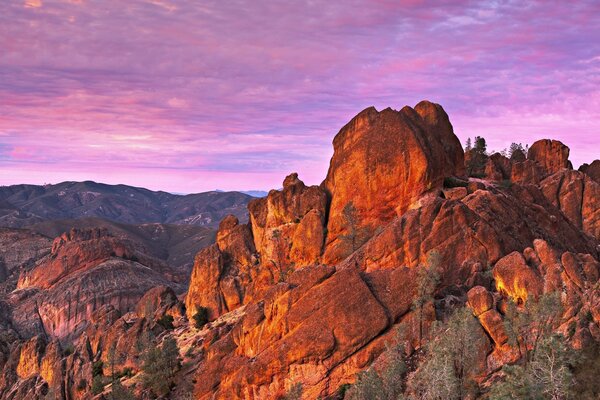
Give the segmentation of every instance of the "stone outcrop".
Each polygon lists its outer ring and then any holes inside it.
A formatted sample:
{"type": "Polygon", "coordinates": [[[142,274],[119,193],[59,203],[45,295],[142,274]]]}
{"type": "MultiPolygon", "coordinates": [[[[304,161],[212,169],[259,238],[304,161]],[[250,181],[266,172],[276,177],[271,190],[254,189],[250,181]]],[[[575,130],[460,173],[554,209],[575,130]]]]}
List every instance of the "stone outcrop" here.
{"type": "Polygon", "coordinates": [[[569,148],[559,141],[544,139],[535,142],[529,149],[528,154],[528,159],[536,162],[549,174],[553,174],[562,170],[562,169],[573,168],[568,160],[569,156],[569,148]]]}
{"type": "Polygon", "coordinates": [[[370,238],[378,227],[401,215],[426,192],[441,188],[445,177],[464,175],[463,150],[453,131],[447,115],[439,105],[428,102],[421,102],[415,108],[405,107],[398,112],[389,108],[379,112],[372,107],[361,112],[342,128],[333,140],[334,152],[327,176],[323,185],[331,197],[325,250],[323,262],[333,265],[349,255],[370,238]]]}
{"type": "Polygon", "coordinates": [[[595,160],[590,164],[583,164],[578,170],[586,174],[595,181],[595,182],[600,184],[600,160],[595,160]]]}
{"type": "Polygon", "coordinates": [[[541,182],[541,189],[544,194],[553,205],[559,208],[568,219],[577,227],[596,239],[600,239],[600,206],[600,185],[587,175],[579,171],[569,170],[565,169],[547,178],[541,182]]]}
{"type": "Polygon", "coordinates": [[[512,164],[511,160],[504,156],[498,153],[494,153],[489,157],[487,162],[485,166],[485,174],[486,178],[495,181],[500,181],[507,180],[511,179],[512,173],[512,164]]]}
{"type": "Polygon", "coordinates": [[[325,192],[318,186],[306,187],[295,172],[284,179],[282,191],[272,190],[267,197],[254,200],[249,203],[250,221],[255,244],[262,266],[272,268],[278,275],[280,270],[288,268],[297,268],[318,262],[322,251],[324,236],[324,226],[327,200],[325,192]]]}
{"type": "Polygon", "coordinates": [[[17,331],[25,337],[40,334],[46,334],[62,339],[77,337],[85,327],[92,312],[103,305],[111,304],[123,313],[131,310],[148,289],[162,285],[180,289],[180,285],[167,281],[168,269],[164,264],[132,248],[131,244],[109,234],[103,230],[96,229],[85,231],[73,230],[55,240],[50,254],[40,260],[33,268],[22,272],[16,290],[7,298],[12,310],[12,322],[17,331]]]}

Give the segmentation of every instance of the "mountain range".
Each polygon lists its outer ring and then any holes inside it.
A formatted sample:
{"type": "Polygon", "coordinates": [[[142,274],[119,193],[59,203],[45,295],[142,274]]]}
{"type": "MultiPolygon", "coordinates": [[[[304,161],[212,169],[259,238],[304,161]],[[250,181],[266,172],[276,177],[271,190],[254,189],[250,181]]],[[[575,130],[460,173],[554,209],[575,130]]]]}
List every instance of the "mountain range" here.
{"type": "Polygon", "coordinates": [[[216,227],[221,219],[228,214],[234,214],[242,220],[247,220],[246,204],[254,197],[238,192],[222,192],[216,191],[184,195],[177,195],[160,191],[155,191],[124,185],[110,185],[88,181],[82,182],[64,182],[53,185],[16,185],[0,187],[0,226],[11,227],[24,227],[45,221],[84,218],[100,218],[122,223],[134,224],[157,223],[216,227]]]}

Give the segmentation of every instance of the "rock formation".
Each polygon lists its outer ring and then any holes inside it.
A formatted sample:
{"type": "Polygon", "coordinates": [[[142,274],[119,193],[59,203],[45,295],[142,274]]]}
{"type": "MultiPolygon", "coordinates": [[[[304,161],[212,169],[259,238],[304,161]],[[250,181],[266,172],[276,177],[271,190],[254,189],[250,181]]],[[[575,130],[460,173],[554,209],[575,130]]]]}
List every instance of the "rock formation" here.
{"type": "Polygon", "coordinates": [[[323,262],[334,265],[350,254],[368,240],[379,226],[402,214],[425,193],[441,189],[445,177],[464,174],[463,151],[446,114],[439,105],[428,102],[421,102],[413,109],[407,106],[398,112],[389,108],[379,112],[372,107],[361,112],[342,128],[333,140],[334,152],[327,176],[323,184],[330,197],[330,204],[326,243],[323,262]]]}
{"type": "MultiPolygon", "coordinates": [[[[285,178],[282,188],[249,203],[249,223],[242,223],[233,215],[220,221],[215,243],[197,252],[186,297],[178,296],[180,287],[169,280],[169,267],[123,240],[101,231],[71,232],[56,240],[51,248],[31,253],[24,266],[7,265],[3,272],[19,270],[18,287],[5,298],[9,316],[0,322],[5,336],[0,336],[0,398],[40,398],[53,387],[70,399],[87,399],[98,361],[109,362],[111,351],[121,355],[120,367],[128,367],[133,375],[140,374],[143,344],[157,346],[167,337],[175,338],[183,364],[174,381],[173,397],[191,395],[196,399],[279,399],[299,383],[303,388],[303,399],[332,398],[369,366],[385,363],[385,347],[400,336],[408,356],[415,361],[434,322],[447,319],[455,308],[468,304],[478,331],[471,340],[478,359],[473,373],[482,384],[495,380],[502,365],[518,362],[527,346],[513,343],[505,324],[509,309],[523,306],[545,294],[558,292],[563,308],[559,328],[576,348],[600,339],[600,205],[600,192],[593,164],[575,172],[568,161],[569,149],[558,141],[536,141],[526,157],[523,153],[509,159],[497,153],[489,157],[480,178],[465,178],[464,153],[441,106],[423,102],[400,110],[367,108],[343,127],[334,139],[334,151],[327,176],[321,186],[306,186],[294,173],[285,178]],[[431,278],[432,293],[415,303],[423,279],[431,278]],[[207,324],[196,324],[195,314],[206,310],[207,324]],[[67,355],[60,345],[73,340],[73,351],[67,355]]],[[[149,395],[136,376],[125,381],[141,397],[149,395]]]]}

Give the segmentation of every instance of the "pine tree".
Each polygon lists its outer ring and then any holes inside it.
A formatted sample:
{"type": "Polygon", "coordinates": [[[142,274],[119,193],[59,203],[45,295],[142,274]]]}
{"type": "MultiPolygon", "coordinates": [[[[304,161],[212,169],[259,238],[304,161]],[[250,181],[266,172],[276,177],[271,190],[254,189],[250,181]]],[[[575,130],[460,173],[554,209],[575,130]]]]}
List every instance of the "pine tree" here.
{"type": "Polygon", "coordinates": [[[162,347],[152,347],[144,353],[142,369],[143,373],[143,382],[145,387],[149,388],[158,396],[164,396],[169,393],[172,385],[175,374],[180,367],[179,352],[175,339],[170,336],[163,341],[162,347]]]}
{"type": "Polygon", "coordinates": [[[439,283],[439,271],[441,260],[440,254],[436,251],[431,251],[428,255],[426,266],[419,266],[417,271],[416,286],[416,295],[413,301],[413,309],[417,312],[417,316],[419,327],[419,345],[422,346],[423,336],[424,310],[426,305],[433,300],[433,296],[436,288],[439,283]]]}
{"type": "Polygon", "coordinates": [[[475,369],[478,354],[473,350],[473,339],[477,333],[479,326],[469,309],[463,307],[458,309],[452,314],[447,323],[436,327],[434,337],[425,348],[425,353],[419,366],[410,376],[408,382],[408,391],[419,400],[463,399],[474,393],[476,386],[472,379],[472,373],[475,369]]]}
{"type": "Polygon", "coordinates": [[[470,151],[472,148],[472,142],[470,137],[468,138],[467,139],[467,140],[465,144],[465,151],[470,151]]]}

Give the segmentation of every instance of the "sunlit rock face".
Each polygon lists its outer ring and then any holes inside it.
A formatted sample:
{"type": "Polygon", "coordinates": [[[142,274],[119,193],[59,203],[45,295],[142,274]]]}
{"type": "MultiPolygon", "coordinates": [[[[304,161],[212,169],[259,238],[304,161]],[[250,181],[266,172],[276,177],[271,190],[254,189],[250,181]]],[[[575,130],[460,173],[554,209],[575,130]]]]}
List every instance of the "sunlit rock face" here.
{"type": "Polygon", "coordinates": [[[548,177],[541,182],[541,190],[551,203],[563,212],[575,226],[597,239],[600,239],[600,193],[600,184],[584,173],[577,171],[564,169],[548,177]]]}
{"type": "Polygon", "coordinates": [[[572,168],[572,166],[568,159],[570,151],[568,147],[559,141],[544,139],[535,142],[530,148],[528,152],[528,159],[535,161],[549,174],[553,174],[562,170],[563,169],[572,168]]]}
{"type": "Polygon", "coordinates": [[[327,176],[323,184],[330,196],[330,205],[325,252],[322,261],[333,265],[350,254],[371,237],[379,226],[402,214],[425,193],[441,188],[445,177],[464,174],[463,150],[442,107],[436,104],[424,101],[413,108],[405,107],[398,112],[389,108],[379,112],[372,107],[361,112],[342,128],[333,141],[334,151],[327,176]]]}
{"type": "MultiPolygon", "coordinates": [[[[276,398],[300,382],[308,399],[330,395],[379,357],[395,329],[401,324],[408,333],[407,342],[410,350],[420,346],[413,304],[417,272],[431,261],[438,264],[439,281],[435,301],[425,306],[423,324],[426,330],[436,318],[444,318],[452,302],[467,302],[481,325],[477,373],[481,378],[518,359],[520,351],[509,344],[503,316],[508,299],[523,305],[528,299],[561,287],[570,287],[567,303],[581,299],[581,288],[595,281],[594,268],[598,255],[597,241],[547,195],[540,181],[573,172],[567,160],[568,152],[553,142],[537,144],[531,158],[492,156],[486,167],[486,179],[464,180],[463,152],[441,107],[425,102],[413,109],[406,107],[400,111],[367,109],[358,115],[336,135],[330,170],[322,186],[328,197],[325,203],[318,188],[306,188],[293,173],[286,179],[282,189],[250,204],[250,225],[228,239],[228,243],[253,243],[229,251],[224,243],[199,253],[196,271],[208,274],[188,296],[187,304],[210,295],[206,302],[216,317],[243,305],[243,317],[206,349],[208,358],[200,367],[194,394],[199,398],[276,398]],[[230,257],[252,267],[232,269],[224,258],[226,252],[239,254],[230,257]],[[224,284],[235,280],[239,295],[227,297],[224,284]],[[456,176],[461,186],[444,188],[445,177],[456,176]],[[562,158],[558,163],[548,159],[556,153],[562,158]],[[288,265],[287,274],[281,274],[280,267],[288,265]],[[359,302],[351,293],[361,293],[359,302]],[[323,242],[322,227],[327,227],[323,242]],[[298,247],[298,236],[304,239],[298,247]]],[[[226,218],[217,237],[228,237],[238,224],[226,218]]],[[[583,329],[577,335],[587,338],[591,331],[583,329]]]]}
{"type": "Polygon", "coordinates": [[[192,393],[195,399],[279,399],[296,384],[302,384],[304,399],[332,396],[371,365],[384,365],[386,344],[401,339],[409,355],[418,354],[435,322],[447,319],[455,308],[467,304],[478,324],[471,343],[478,360],[472,373],[478,382],[489,381],[505,364],[517,362],[528,345],[515,346],[506,327],[506,314],[513,301],[518,310],[540,295],[559,291],[564,310],[559,328],[576,348],[600,338],[599,248],[597,183],[589,170],[573,171],[568,161],[568,149],[556,141],[539,141],[526,159],[524,153],[510,159],[499,154],[490,156],[480,179],[464,178],[464,155],[446,114],[439,105],[423,102],[400,111],[368,109],[355,116],[334,139],[334,152],[326,179],[321,186],[307,186],[293,173],[285,178],[282,189],[249,203],[249,223],[242,223],[234,216],[226,216],[220,223],[215,243],[197,253],[186,298],[165,278],[168,268],[127,243],[100,232],[70,233],[56,240],[50,254],[22,271],[18,289],[8,296],[9,321],[0,320],[0,327],[12,325],[25,340],[12,350],[0,340],[0,363],[10,380],[0,384],[0,392],[37,398],[36,389],[45,384],[61,390],[71,399],[85,399],[91,388],[93,361],[108,361],[107,348],[116,347],[123,355],[121,366],[140,371],[140,340],[150,334],[164,339],[167,328],[180,345],[186,367],[178,377],[174,397],[192,393]],[[436,275],[433,294],[417,313],[418,279],[432,278],[436,275]],[[61,357],[55,338],[78,338],[73,355],[61,357]],[[209,324],[196,328],[194,317],[200,306],[206,309],[209,324]],[[164,326],[164,316],[173,316],[174,330],[164,326]]]}

